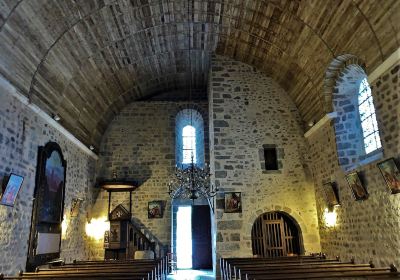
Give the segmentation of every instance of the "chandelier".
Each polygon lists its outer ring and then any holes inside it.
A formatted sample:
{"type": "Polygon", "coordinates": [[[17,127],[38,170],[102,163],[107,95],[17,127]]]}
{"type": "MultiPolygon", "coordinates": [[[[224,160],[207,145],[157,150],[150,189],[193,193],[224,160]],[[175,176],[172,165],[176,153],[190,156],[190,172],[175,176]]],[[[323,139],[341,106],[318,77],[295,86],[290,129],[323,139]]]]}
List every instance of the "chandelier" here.
{"type": "Polygon", "coordinates": [[[169,190],[169,194],[172,199],[189,199],[194,200],[200,198],[210,199],[216,195],[219,189],[210,184],[210,175],[209,169],[207,165],[203,168],[198,167],[193,161],[193,155],[191,161],[191,162],[185,169],[182,164],[181,168],[175,167],[175,171],[174,176],[171,180],[168,185],[169,190]]]}

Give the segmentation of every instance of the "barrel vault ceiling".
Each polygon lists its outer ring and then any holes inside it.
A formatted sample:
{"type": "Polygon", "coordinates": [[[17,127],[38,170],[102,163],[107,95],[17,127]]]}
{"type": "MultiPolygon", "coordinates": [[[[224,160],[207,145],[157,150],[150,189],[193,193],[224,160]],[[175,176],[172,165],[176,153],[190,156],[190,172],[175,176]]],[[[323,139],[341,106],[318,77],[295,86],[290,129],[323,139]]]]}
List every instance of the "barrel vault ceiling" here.
{"type": "Polygon", "coordinates": [[[50,115],[60,115],[61,124],[85,144],[98,146],[102,136],[109,122],[121,108],[131,101],[150,99],[166,92],[171,96],[181,96],[186,93],[189,86],[189,64],[191,65],[193,96],[200,98],[206,93],[211,54],[223,55],[252,65],[275,79],[288,93],[298,108],[305,124],[324,116],[322,88],[326,69],[335,57],[345,54],[353,54],[365,62],[369,73],[400,46],[400,1],[394,0],[129,0],[0,0],[0,73],[34,103],[50,115]],[[189,41],[191,58],[189,62],[189,41]]]}

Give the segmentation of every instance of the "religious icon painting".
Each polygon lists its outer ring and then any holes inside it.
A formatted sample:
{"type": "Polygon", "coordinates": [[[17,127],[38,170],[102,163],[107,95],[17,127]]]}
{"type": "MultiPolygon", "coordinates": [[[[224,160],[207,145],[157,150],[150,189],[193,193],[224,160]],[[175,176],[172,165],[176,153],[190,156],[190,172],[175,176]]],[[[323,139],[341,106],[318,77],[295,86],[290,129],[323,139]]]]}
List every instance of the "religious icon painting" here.
{"type": "Polygon", "coordinates": [[[152,202],[148,202],[148,217],[149,219],[158,218],[162,218],[163,216],[163,208],[164,202],[162,201],[150,201],[152,202]]]}
{"type": "Polygon", "coordinates": [[[18,194],[23,182],[24,178],[24,177],[17,175],[12,173],[9,177],[8,180],[7,184],[2,195],[1,194],[0,204],[13,207],[15,203],[18,194]]]}
{"type": "Polygon", "coordinates": [[[240,213],[242,212],[241,193],[242,192],[229,192],[224,194],[225,198],[225,203],[224,212],[227,213],[240,213]]]}
{"type": "Polygon", "coordinates": [[[398,167],[394,159],[395,158],[390,158],[386,160],[377,164],[384,179],[387,185],[390,189],[392,194],[395,194],[400,193],[400,172],[398,167]]]}
{"type": "Polygon", "coordinates": [[[365,187],[363,186],[361,181],[357,172],[353,172],[346,175],[346,179],[351,190],[354,198],[356,200],[364,200],[368,198],[368,193],[365,187]]]}
{"type": "Polygon", "coordinates": [[[340,205],[339,197],[338,192],[337,184],[334,182],[329,182],[324,184],[323,183],[323,187],[325,195],[326,200],[329,208],[340,205]]]}
{"type": "Polygon", "coordinates": [[[78,198],[74,198],[73,200],[72,198],[71,204],[70,217],[77,217],[79,213],[81,204],[83,200],[78,198]]]}

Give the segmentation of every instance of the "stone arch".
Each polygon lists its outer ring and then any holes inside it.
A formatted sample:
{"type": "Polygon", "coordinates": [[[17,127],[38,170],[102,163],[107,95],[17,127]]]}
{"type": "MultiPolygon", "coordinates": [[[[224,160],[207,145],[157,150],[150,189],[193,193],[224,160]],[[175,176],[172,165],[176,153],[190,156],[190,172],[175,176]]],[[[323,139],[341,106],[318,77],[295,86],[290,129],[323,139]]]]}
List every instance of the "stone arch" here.
{"type": "MultiPolygon", "coordinates": [[[[304,253],[306,249],[304,245],[307,241],[303,239],[308,233],[309,231],[307,227],[307,224],[299,213],[292,209],[286,206],[278,205],[272,205],[269,207],[264,207],[253,212],[252,212],[244,226],[244,240],[251,240],[251,233],[253,225],[257,218],[264,213],[275,212],[273,211],[284,213],[289,216],[296,221],[303,240],[302,239],[303,249],[304,253]]],[[[251,242],[250,244],[250,253],[251,251],[251,242]]]]}
{"type": "MultiPolygon", "coordinates": [[[[253,236],[252,234],[254,227],[258,226],[257,225],[255,225],[261,221],[259,220],[263,218],[261,217],[265,215],[271,214],[275,216],[275,214],[279,215],[282,218],[288,223],[287,226],[293,228],[291,229],[295,232],[291,232],[294,234],[292,235],[297,237],[292,246],[297,248],[292,248],[292,253],[298,254],[300,255],[304,254],[305,250],[304,248],[303,233],[302,228],[297,220],[290,214],[286,211],[283,211],[279,209],[277,210],[273,209],[273,210],[262,212],[261,214],[257,215],[253,222],[251,226],[250,238],[253,247],[253,236]]],[[[255,253],[253,249],[255,249],[251,247],[253,255],[255,253]]],[[[257,211],[258,214],[261,211],[257,211]]],[[[267,257],[263,255],[264,253],[261,254],[265,257],[267,257]]],[[[289,209],[284,209],[287,210],[291,210],[289,209]]]]}
{"type": "Polygon", "coordinates": [[[325,74],[323,85],[324,109],[325,113],[329,113],[333,111],[333,96],[337,87],[337,83],[341,80],[342,76],[347,72],[346,68],[348,68],[352,65],[358,68],[366,74],[366,65],[364,61],[354,55],[350,54],[344,54],[334,58],[327,68],[325,74]]]}
{"type": "Polygon", "coordinates": [[[353,169],[360,163],[366,163],[376,158],[373,157],[380,155],[373,153],[367,154],[365,148],[363,132],[360,116],[358,97],[361,81],[367,77],[365,69],[365,63],[358,58],[352,55],[343,55],[336,58],[327,69],[324,86],[326,98],[330,104],[326,104],[328,112],[334,111],[337,115],[334,121],[334,125],[337,153],[340,165],[345,172],[353,169]]]}

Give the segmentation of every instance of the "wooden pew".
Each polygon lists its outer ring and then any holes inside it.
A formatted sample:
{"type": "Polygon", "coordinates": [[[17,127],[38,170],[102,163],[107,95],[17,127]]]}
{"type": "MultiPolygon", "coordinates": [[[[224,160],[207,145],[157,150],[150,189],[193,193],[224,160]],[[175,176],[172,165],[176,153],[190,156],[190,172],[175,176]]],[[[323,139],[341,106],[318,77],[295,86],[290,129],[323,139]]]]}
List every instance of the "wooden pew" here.
{"type": "Polygon", "coordinates": [[[355,264],[354,260],[347,263],[340,262],[338,257],[336,261],[325,259],[325,261],[311,260],[308,258],[303,259],[299,258],[283,258],[281,261],[277,258],[273,260],[260,258],[259,259],[251,258],[230,258],[221,260],[221,278],[224,280],[237,279],[252,279],[268,280],[281,279],[337,279],[341,278],[372,279],[391,279],[395,278],[400,279],[400,275],[394,266],[386,268],[374,268],[373,263],[365,264],[355,264]]]}
{"type": "Polygon", "coordinates": [[[283,265],[288,266],[295,266],[303,264],[318,265],[339,264],[340,260],[338,257],[334,259],[327,259],[325,255],[313,255],[311,256],[299,256],[276,258],[220,258],[220,264],[221,276],[223,280],[231,279],[236,276],[234,268],[236,266],[249,264],[253,265],[256,264],[261,266],[266,265],[270,266],[274,266],[274,265],[279,267],[283,265]]]}
{"type": "Polygon", "coordinates": [[[167,276],[167,271],[166,267],[167,263],[167,259],[160,259],[158,260],[136,260],[120,262],[116,261],[102,261],[76,262],[59,266],[51,266],[48,268],[37,269],[35,273],[21,273],[16,276],[0,276],[0,279],[8,280],[25,279],[79,279],[90,280],[94,279],[117,280],[164,280],[167,276]]]}

